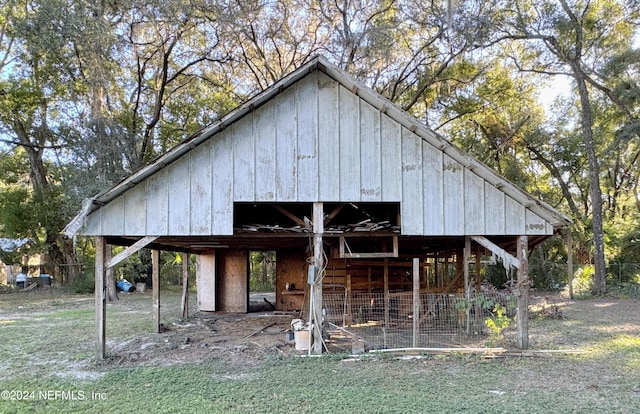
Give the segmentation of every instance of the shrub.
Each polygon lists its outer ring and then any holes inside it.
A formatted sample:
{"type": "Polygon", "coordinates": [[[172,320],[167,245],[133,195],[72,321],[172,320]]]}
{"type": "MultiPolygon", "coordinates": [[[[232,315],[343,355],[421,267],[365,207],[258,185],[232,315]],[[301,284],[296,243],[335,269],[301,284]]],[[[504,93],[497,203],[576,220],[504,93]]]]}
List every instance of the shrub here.
{"type": "Polygon", "coordinates": [[[93,274],[88,274],[84,272],[79,276],[75,279],[72,284],[72,288],[75,293],[83,294],[87,294],[94,293],[95,287],[95,278],[93,274]]]}
{"type": "Polygon", "coordinates": [[[577,270],[574,275],[572,283],[574,297],[578,299],[587,299],[592,297],[593,281],[595,270],[594,265],[585,265],[577,270]]]}

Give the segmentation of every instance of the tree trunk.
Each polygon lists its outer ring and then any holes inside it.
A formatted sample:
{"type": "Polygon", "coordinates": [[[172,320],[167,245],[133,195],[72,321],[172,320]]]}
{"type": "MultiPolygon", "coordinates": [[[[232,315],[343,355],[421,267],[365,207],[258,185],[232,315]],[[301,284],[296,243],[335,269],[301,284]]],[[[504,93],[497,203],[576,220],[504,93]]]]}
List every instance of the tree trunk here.
{"type": "Polygon", "coordinates": [[[572,62],[572,67],[579,92],[581,108],[581,124],[583,135],[583,140],[588,160],[590,177],[590,189],[592,209],[592,220],[593,242],[594,251],[593,255],[595,270],[592,293],[595,295],[601,295],[605,293],[606,289],[606,273],[604,249],[602,199],[602,195],[599,177],[600,173],[593,135],[592,124],[593,126],[593,117],[591,105],[584,73],[582,71],[577,62],[572,62]]]}

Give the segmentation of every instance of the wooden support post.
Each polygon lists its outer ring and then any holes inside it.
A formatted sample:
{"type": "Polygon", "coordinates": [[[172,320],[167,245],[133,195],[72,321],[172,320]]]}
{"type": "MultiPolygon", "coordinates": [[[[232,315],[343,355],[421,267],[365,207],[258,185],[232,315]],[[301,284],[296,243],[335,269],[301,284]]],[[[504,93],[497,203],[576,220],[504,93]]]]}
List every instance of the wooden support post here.
{"type": "Polygon", "coordinates": [[[574,274],[573,265],[573,245],[572,232],[570,227],[566,229],[567,258],[568,283],[569,287],[569,299],[573,300],[574,296],[573,288],[572,284],[573,280],[573,272],[574,274]]]}
{"type": "Polygon", "coordinates": [[[529,284],[528,271],[528,240],[527,236],[519,236],[517,239],[517,257],[520,262],[520,266],[517,272],[517,285],[515,291],[517,299],[517,334],[518,348],[522,350],[528,349],[528,324],[529,320],[528,303],[529,284]]]}
{"type": "Polygon", "coordinates": [[[95,349],[97,362],[101,361],[105,358],[106,330],[106,291],[105,280],[106,266],[105,266],[107,246],[104,237],[98,235],[95,240],[96,247],[95,268],[95,319],[96,341],[96,345],[95,349]]]}
{"type": "Polygon", "coordinates": [[[188,264],[189,257],[189,253],[181,253],[182,261],[182,285],[183,289],[181,302],[182,318],[184,321],[189,319],[189,309],[188,301],[189,297],[188,292],[188,270],[189,262],[188,264]]]}
{"type": "Polygon", "coordinates": [[[322,280],[323,274],[321,274],[324,264],[323,236],[324,228],[324,220],[323,203],[316,201],[313,205],[313,229],[314,237],[313,241],[314,252],[313,263],[316,269],[315,279],[312,286],[313,306],[310,310],[313,316],[313,353],[318,355],[322,353],[323,349],[322,329],[323,327],[323,297],[322,280]]]}
{"type": "Polygon", "coordinates": [[[352,326],[353,320],[351,309],[351,304],[352,300],[351,295],[351,274],[345,274],[345,298],[346,304],[345,302],[346,312],[346,326],[352,326]]]}
{"type": "MultiPolygon", "coordinates": [[[[464,281],[465,299],[469,302],[471,295],[470,295],[469,272],[469,266],[471,251],[470,237],[466,236],[465,241],[463,252],[463,264],[462,262],[464,281]]],[[[471,307],[467,306],[464,316],[467,335],[470,330],[470,323],[469,318],[470,312],[470,308],[471,307]]]]}
{"type": "MultiPolygon", "coordinates": [[[[478,244],[476,244],[475,249],[475,295],[476,297],[481,294],[481,246],[478,244]]],[[[478,309],[476,304],[476,311],[474,312],[475,318],[475,323],[476,329],[483,326],[482,319],[482,312],[478,309]]]]}
{"type": "Polygon", "coordinates": [[[475,283],[476,295],[479,295],[481,291],[481,260],[480,245],[476,245],[475,248],[475,283]]]}
{"type": "Polygon", "coordinates": [[[385,329],[388,329],[389,325],[390,307],[389,281],[389,275],[388,258],[384,259],[383,277],[383,281],[384,305],[385,329]]]}
{"type": "Polygon", "coordinates": [[[419,322],[420,314],[419,316],[420,302],[420,280],[419,278],[420,272],[419,268],[420,260],[419,258],[413,258],[413,338],[412,345],[414,348],[418,346],[419,322]]]}
{"type": "MultiPolygon", "coordinates": [[[[106,267],[105,274],[105,284],[107,288],[107,293],[106,300],[109,302],[117,302],[119,299],[117,291],[115,278],[114,276],[113,267],[106,267]]],[[[105,262],[108,263],[112,260],[113,254],[111,246],[106,246],[105,255],[105,262]]]]}
{"type": "Polygon", "coordinates": [[[156,333],[160,333],[160,285],[159,275],[160,271],[159,260],[159,250],[151,250],[152,262],[152,284],[153,306],[153,328],[156,333]]]}

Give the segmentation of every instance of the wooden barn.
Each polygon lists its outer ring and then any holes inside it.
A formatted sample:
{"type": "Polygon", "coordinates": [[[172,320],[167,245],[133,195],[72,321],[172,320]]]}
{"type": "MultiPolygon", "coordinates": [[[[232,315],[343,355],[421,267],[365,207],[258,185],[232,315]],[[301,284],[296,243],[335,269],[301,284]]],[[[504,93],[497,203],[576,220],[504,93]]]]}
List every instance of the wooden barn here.
{"type": "MultiPolygon", "coordinates": [[[[529,195],[321,57],[315,58],[282,80],[109,189],[86,201],[81,212],[66,228],[67,235],[96,236],[97,358],[104,357],[104,272],[126,256],[144,247],[153,249],[156,268],[158,249],[197,254],[197,303],[200,311],[248,312],[248,251],[276,251],[276,309],[281,310],[306,309],[304,317],[312,323],[313,352],[321,352],[320,329],[327,309],[322,303],[329,293],[340,295],[346,301],[357,293],[382,295],[381,308],[386,322],[393,311],[393,294],[404,294],[414,301],[408,311],[415,329],[426,307],[418,303],[423,293],[456,293],[469,295],[471,288],[480,289],[480,261],[490,255],[518,271],[519,346],[527,347],[527,252],[534,246],[570,224],[569,218],[529,195]],[[119,257],[109,258],[109,245],[130,246],[119,257]]],[[[350,309],[343,312],[343,322],[352,317],[350,309]]]]}

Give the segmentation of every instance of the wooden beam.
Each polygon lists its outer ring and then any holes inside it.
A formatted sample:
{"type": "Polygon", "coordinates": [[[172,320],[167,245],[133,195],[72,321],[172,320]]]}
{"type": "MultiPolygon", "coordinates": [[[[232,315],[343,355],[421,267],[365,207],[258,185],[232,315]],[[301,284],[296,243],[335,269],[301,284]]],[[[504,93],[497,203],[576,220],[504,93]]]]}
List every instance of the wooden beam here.
{"type": "Polygon", "coordinates": [[[316,201],[313,205],[312,223],[314,236],[313,241],[313,250],[314,254],[313,261],[316,270],[315,279],[312,285],[313,307],[310,307],[310,311],[313,315],[313,353],[317,355],[322,354],[323,348],[322,328],[323,320],[322,311],[323,307],[322,288],[322,272],[324,268],[324,251],[323,243],[324,221],[323,203],[316,201]]]}
{"type": "Polygon", "coordinates": [[[517,336],[518,348],[522,350],[528,349],[528,330],[529,314],[528,310],[529,300],[528,301],[529,291],[528,264],[528,241],[527,236],[519,236],[517,239],[517,252],[520,263],[517,274],[517,284],[514,290],[517,300],[517,336]]]}
{"type": "MultiPolygon", "coordinates": [[[[119,300],[113,268],[107,266],[105,270],[105,284],[107,287],[107,294],[106,298],[107,302],[116,302],[119,300]]],[[[107,246],[105,253],[105,260],[107,263],[113,258],[112,250],[112,246],[107,246]]]]}
{"type": "Polygon", "coordinates": [[[324,226],[328,225],[331,220],[341,211],[344,206],[344,204],[340,204],[328,215],[324,221],[324,226]]]}
{"type": "Polygon", "coordinates": [[[182,316],[183,321],[189,319],[189,309],[188,301],[189,297],[188,292],[189,285],[188,280],[188,264],[189,256],[186,252],[181,254],[182,260],[182,282],[183,288],[181,304],[182,316]]]}
{"type": "Polygon", "coordinates": [[[471,236],[472,240],[496,254],[500,258],[501,258],[505,267],[511,266],[516,268],[520,268],[520,263],[518,259],[509,253],[505,250],[493,243],[484,237],[480,236],[471,236]]]}
{"type": "Polygon", "coordinates": [[[105,260],[107,252],[107,246],[104,237],[98,235],[95,240],[96,247],[95,266],[95,323],[96,339],[95,350],[97,362],[104,360],[105,356],[106,332],[106,294],[105,277],[106,275],[105,260]]]}
{"type": "Polygon", "coordinates": [[[274,203],[273,207],[289,218],[297,224],[303,226],[301,227],[306,227],[306,223],[301,219],[294,215],[284,208],[279,205],[275,204],[274,203]]]}
{"type": "Polygon", "coordinates": [[[419,326],[419,321],[420,317],[419,313],[420,307],[420,258],[413,258],[413,339],[412,343],[414,348],[417,347],[418,342],[419,326]]]}
{"type": "MultiPolygon", "coordinates": [[[[383,285],[384,298],[384,302],[385,322],[384,329],[387,330],[389,329],[390,317],[390,306],[389,283],[389,269],[388,262],[389,262],[387,258],[384,259],[383,277],[384,287],[383,285]]],[[[385,342],[384,344],[385,348],[387,346],[386,341],[386,335],[384,335],[385,342]]]]}
{"type": "MultiPolygon", "coordinates": [[[[465,297],[468,301],[470,298],[469,272],[469,266],[471,251],[471,241],[469,236],[465,236],[465,242],[463,252],[463,265],[464,283],[465,297]]],[[[470,307],[466,306],[466,311],[464,316],[465,320],[466,329],[467,335],[470,331],[470,322],[469,318],[470,314],[470,307]]]]}
{"type": "Polygon", "coordinates": [[[151,250],[152,262],[152,283],[153,305],[153,328],[155,333],[160,333],[160,290],[159,283],[160,285],[159,275],[160,271],[159,260],[159,250],[151,250]]]}
{"type": "Polygon", "coordinates": [[[398,235],[392,235],[393,252],[355,252],[347,251],[348,247],[344,236],[339,236],[339,258],[396,258],[399,256],[398,241],[398,235]]]}
{"type": "Polygon", "coordinates": [[[111,268],[148,245],[154,241],[159,237],[157,236],[147,236],[142,238],[135,243],[119,253],[106,263],[106,268],[111,268]]]}

